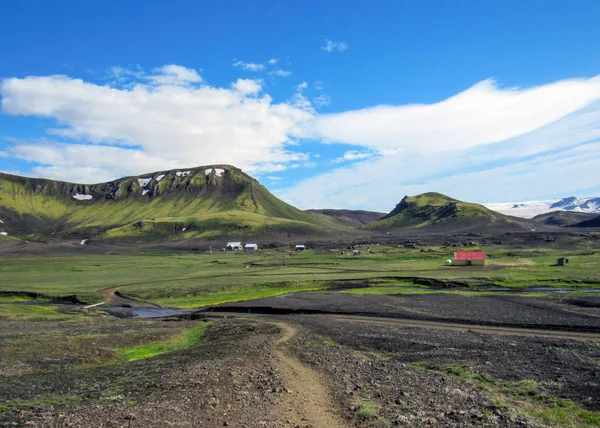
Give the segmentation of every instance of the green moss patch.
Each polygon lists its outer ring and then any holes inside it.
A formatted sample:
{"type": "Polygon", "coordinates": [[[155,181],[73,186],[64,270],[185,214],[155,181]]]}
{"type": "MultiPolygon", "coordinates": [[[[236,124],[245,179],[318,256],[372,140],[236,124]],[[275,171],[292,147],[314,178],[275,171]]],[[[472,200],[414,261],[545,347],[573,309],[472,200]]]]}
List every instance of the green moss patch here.
{"type": "Polygon", "coordinates": [[[30,305],[8,304],[2,304],[0,307],[0,319],[5,318],[17,320],[42,321],[61,321],[74,319],[73,315],[58,312],[59,306],[42,306],[30,305]]]}
{"type": "Polygon", "coordinates": [[[183,333],[170,338],[167,342],[161,343],[153,343],[140,345],[130,348],[120,349],[119,351],[123,356],[123,361],[130,362],[149,358],[175,350],[188,348],[197,345],[202,339],[206,330],[212,323],[205,322],[183,333]]]}
{"type": "Polygon", "coordinates": [[[168,297],[153,299],[152,301],[162,305],[184,308],[193,308],[250,300],[275,296],[300,291],[316,291],[326,289],[328,285],[311,283],[305,284],[292,284],[288,286],[267,286],[269,285],[246,286],[231,288],[220,291],[198,294],[194,294],[172,298],[168,297]]]}

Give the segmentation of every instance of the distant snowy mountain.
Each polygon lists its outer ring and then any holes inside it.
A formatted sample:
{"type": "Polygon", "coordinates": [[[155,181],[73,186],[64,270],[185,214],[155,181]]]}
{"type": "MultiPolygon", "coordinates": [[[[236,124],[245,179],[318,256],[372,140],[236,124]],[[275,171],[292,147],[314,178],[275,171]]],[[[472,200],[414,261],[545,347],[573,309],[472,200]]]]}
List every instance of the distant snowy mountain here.
{"type": "Polygon", "coordinates": [[[591,197],[585,198],[567,197],[565,198],[555,199],[547,201],[513,202],[509,203],[495,203],[485,204],[486,208],[505,214],[525,218],[531,218],[537,215],[555,211],[570,211],[588,213],[600,213],[600,197],[591,197]]]}

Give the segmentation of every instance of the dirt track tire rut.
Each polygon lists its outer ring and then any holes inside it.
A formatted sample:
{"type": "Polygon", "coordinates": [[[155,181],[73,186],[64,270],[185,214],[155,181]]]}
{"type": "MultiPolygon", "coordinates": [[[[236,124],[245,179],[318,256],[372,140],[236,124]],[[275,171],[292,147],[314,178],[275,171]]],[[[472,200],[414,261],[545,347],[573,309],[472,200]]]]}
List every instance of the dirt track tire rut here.
{"type": "Polygon", "coordinates": [[[297,327],[283,322],[271,322],[281,329],[282,335],[273,345],[273,350],[284,378],[287,391],[283,393],[281,402],[276,411],[276,419],[280,421],[282,427],[340,428],[349,426],[336,409],[338,408],[329,387],[317,373],[310,367],[303,363],[291,353],[286,345],[294,339],[298,333],[297,327]]]}

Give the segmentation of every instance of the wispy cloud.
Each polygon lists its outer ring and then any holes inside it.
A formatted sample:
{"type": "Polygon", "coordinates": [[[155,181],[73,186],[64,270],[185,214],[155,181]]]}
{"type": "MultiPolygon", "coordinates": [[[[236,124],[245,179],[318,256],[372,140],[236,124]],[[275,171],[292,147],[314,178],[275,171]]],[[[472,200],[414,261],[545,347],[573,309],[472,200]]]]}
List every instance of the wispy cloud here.
{"type": "Polygon", "coordinates": [[[316,116],[312,136],[323,141],[351,144],[362,148],[347,153],[336,161],[340,166],[328,172],[308,178],[277,193],[285,200],[303,208],[333,207],[389,210],[406,194],[439,191],[462,199],[483,202],[529,200],[559,193],[568,195],[597,184],[594,164],[600,165],[600,76],[588,79],[571,79],[531,88],[500,88],[491,81],[486,81],[439,103],[427,105],[383,106],[343,113],[316,116]],[[368,150],[375,155],[360,159],[368,150]],[[347,157],[354,158],[349,165],[343,164],[347,157]]]}
{"type": "Polygon", "coordinates": [[[284,77],[289,77],[292,73],[291,71],[282,69],[281,67],[275,68],[279,61],[280,60],[276,58],[272,58],[267,61],[263,63],[255,63],[239,61],[235,61],[233,64],[234,67],[237,67],[247,71],[256,72],[266,72],[269,76],[284,77]]]}
{"type": "Polygon", "coordinates": [[[169,64],[153,70],[154,73],[146,78],[155,85],[184,85],[192,83],[198,83],[203,80],[196,70],[173,64],[169,64]]]}
{"type": "Polygon", "coordinates": [[[462,92],[443,101],[433,104],[391,106],[385,105],[317,117],[314,133],[326,141],[337,142],[369,147],[373,149],[401,149],[427,151],[449,150],[454,151],[505,140],[540,128],[582,108],[600,99],[600,76],[589,79],[573,79],[531,88],[499,88],[493,80],[485,80],[462,92]]]}
{"type": "Polygon", "coordinates": [[[363,160],[369,158],[373,156],[373,153],[367,152],[362,152],[354,150],[352,151],[348,151],[344,153],[342,157],[336,158],[332,161],[335,163],[340,163],[350,161],[363,160]]]}
{"type": "Polygon", "coordinates": [[[233,63],[233,67],[238,67],[244,70],[256,72],[265,70],[265,65],[260,63],[252,63],[240,61],[237,61],[233,63]]]}
{"type": "Polygon", "coordinates": [[[313,99],[314,104],[317,108],[322,107],[329,106],[331,103],[331,98],[329,95],[325,94],[321,94],[313,99]]]}
{"type": "MultiPolygon", "coordinates": [[[[600,160],[600,144],[583,151],[574,148],[565,150],[559,154],[541,155],[533,159],[518,159],[509,164],[465,171],[447,172],[433,177],[429,175],[435,169],[442,170],[445,166],[443,160],[405,154],[397,154],[364,161],[338,168],[326,173],[306,179],[292,187],[278,191],[276,195],[301,208],[358,208],[388,211],[405,195],[413,195],[430,191],[438,191],[460,199],[481,202],[520,200],[529,200],[560,192],[564,195],[578,194],[578,190],[596,184],[594,171],[600,160]]],[[[447,163],[462,159],[473,162],[469,154],[461,153],[461,157],[445,156],[447,163]]],[[[470,166],[477,167],[476,162],[470,166]]]]}
{"type": "Polygon", "coordinates": [[[335,51],[342,52],[346,51],[348,49],[348,45],[347,43],[342,41],[336,42],[331,40],[325,39],[323,40],[324,44],[321,48],[323,50],[330,53],[335,51]]]}
{"type": "Polygon", "coordinates": [[[112,81],[113,83],[122,85],[132,80],[138,80],[144,78],[146,73],[139,65],[132,69],[126,67],[118,66],[114,66],[109,68],[106,74],[105,78],[112,81]]]}
{"type": "Polygon", "coordinates": [[[109,69],[105,77],[112,82],[121,86],[128,86],[145,81],[150,84],[155,85],[184,85],[197,84],[203,81],[197,70],[174,64],[168,64],[154,69],[149,73],[138,65],[133,69],[120,66],[114,66],[109,69]]]}
{"type": "Polygon", "coordinates": [[[290,71],[284,70],[280,68],[269,72],[268,74],[270,75],[274,75],[280,77],[288,77],[293,73],[290,71]]]}
{"type": "Polygon", "coordinates": [[[308,84],[305,80],[296,86],[296,90],[295,94],[291,97],[290,104],[297,108],[301,109],[312,114],[315,114],[314,108],[309,99],[304,95],[304,90],[308,89],[308,84]]]}

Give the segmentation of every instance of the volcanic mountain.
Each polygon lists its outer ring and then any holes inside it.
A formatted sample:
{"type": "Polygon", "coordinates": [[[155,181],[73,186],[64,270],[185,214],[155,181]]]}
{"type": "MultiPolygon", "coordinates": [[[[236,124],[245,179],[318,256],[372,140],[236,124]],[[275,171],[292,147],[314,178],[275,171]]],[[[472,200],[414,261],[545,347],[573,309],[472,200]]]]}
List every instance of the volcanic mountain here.
{"type": "Polygon", "coordinates": [[[256,180],[239,169],[228,165],[211,165],[188,169],[161,171],[92,185],[69,183],[59,181],[0,174],[0,231],[29,239],[66,238],[136,241],[191,238],[204,239],[228,236],[240,238],[267,234],[291,236],[330,233],[346,230],[341,224],[326,216],[301,211],[275,197],[256,180]]]}
{"type": "Polygon", "coordinates": [[[554,211],[547,213],[538,215],[532,218],[532,220],[540,224],[560,226],[572,226],[585,221],[590,220],[598,216],[597,214],[574,211],[554,211]]]}
{"type": "Polygon", "coordinates": [[[460,201],[439,193],[432,192],[413,196],[405,196],[390,213],[365,227],[371,229],[422,228],[432,228],[442,230],[449,230],[488,227],[512,229],[521,229],[529,227],[534,224],[531,221],[507,216],[489,209],[482,205],[460,201]]]}

